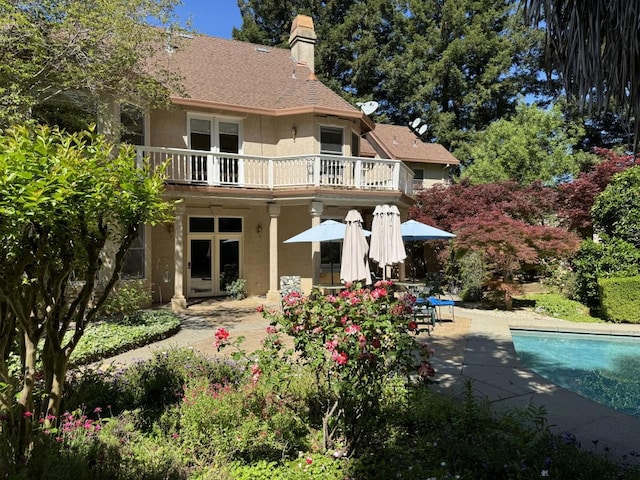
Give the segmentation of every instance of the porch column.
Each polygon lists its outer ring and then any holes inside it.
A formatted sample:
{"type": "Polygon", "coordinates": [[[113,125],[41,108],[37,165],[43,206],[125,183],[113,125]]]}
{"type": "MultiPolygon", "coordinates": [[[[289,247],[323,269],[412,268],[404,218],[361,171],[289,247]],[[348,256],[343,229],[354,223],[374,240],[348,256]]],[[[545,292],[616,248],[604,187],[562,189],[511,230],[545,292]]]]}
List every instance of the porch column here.
{"type": "MultiPolygon", "coordinates": [[[[312,284],[315,285],[319,284],[319,278],[321,262],[321,256],[320,249],[321,247],[320,242],[312,242],[312,284]]],[[[310,206],[310,212],[312,216],[312,227],[318,226],[321,222],[321,218],[323,211],[323,202],[312,202],[310,206]]]]}
{"type": "Polygon", "coordinates": [[[183,285],[184,267],[184,216],[186,209],[183,203],[178,203],[175,208],[174,231],[174,249],[175,253],[174,260],[174,294],[171,300],[172,309],[175,313],[186,308],[186,299],[184,295],[183,285]]]}
{"type": "Polygon", "coordinates": [[[279,284],[278,261],[278,219],[281,209],[280,205],[272,203],[268,205],[268,212],[270,217],[269,230],[269,291],[267,292],[266,299],[268,303],[280,303],[279,284]]]}

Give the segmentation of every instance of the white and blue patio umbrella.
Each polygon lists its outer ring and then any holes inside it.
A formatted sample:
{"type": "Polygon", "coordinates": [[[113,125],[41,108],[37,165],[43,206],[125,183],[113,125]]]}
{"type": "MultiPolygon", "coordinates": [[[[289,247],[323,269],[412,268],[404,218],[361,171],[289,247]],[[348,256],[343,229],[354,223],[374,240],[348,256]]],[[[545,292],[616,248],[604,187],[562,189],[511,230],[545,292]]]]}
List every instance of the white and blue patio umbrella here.
{"type": "MultiPolygon", "coordinates": [[[[326,220],[318,225],[310,228],[284,241],[284,243],[318,242],[341,240],[345,239],[346,224],[332,220],[326,220]]],[[[365,236],[369,236],[370,232],[366,230],[362,230],[365,236]]]]}
{"type": "MultiPolygon", "coordinates": [[[[284,243],[322,242],[344,241],[347,226],[343,223],[332,220],[326,220],[318,225],[310,228],[284,241],[284,243]]],[[[333,263],[330,264],[331,272],[331,278],[333,284],[333,263]]],[[[362,230],[364,236],[369,236],[371,232],[366,230],[362,230]]]]}
{"type": "Polygon", "coordinates": [[[409,220],[402,223],[400,229],[403,240],[408,241],[435,240],[449,240],[456,237],[456,235],[448,232],[423,223],[413,220],[409,220]]]}

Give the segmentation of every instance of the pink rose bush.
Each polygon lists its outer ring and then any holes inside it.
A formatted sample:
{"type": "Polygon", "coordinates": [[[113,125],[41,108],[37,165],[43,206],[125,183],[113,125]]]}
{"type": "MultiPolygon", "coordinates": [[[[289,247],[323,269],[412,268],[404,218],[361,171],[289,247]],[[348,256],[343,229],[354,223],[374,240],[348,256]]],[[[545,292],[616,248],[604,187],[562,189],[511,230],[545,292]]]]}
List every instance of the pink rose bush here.
{"type": "Polygon", "coordinates": [[[350,285],[338,295],[321,295],[317,290],[307,297],[294,292],[284,297],[282,310],[259,309],[270,324],[263,347],[272,353],[262,353],[262,359],[271,359],[271,365],[295,364],[313,372],[324,414],[323,419],[325,448],[332,448],[336,440],[346,445],[348,450],[354,451],[358,442],[365,440],[370,422],[375,418],[384,387],[391,377],[401,375],[409,381],[428,383],[435,374],[429,360],[432,351],[418,343],[418,336],[424,332],[412,318],[414,298],[408,297],[398,299],[393,296],[391,282],[382,281],[369,288],[364,288],[359,284],[350,285]],[[292,343],[284,341],[283,336],[288,336],[293,342],[293,350],[284,350],[283,345],[292,343]],[[340,438],[333,438],[336,431],[340,438]]]}

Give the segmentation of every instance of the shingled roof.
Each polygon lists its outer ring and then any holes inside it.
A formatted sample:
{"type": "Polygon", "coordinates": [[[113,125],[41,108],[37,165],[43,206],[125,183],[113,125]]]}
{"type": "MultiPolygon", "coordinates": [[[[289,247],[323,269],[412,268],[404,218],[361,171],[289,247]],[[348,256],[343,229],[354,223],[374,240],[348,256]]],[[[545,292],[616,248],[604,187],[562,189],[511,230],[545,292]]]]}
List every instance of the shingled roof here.
{"type": "Polygon", "coordinates": [[[187,38],[183,38],[171,53],[166,52],[169,67],[182,75],[185,94],[171,96],[174,103],[276,115],[286,115],[311,111],[360,119],[374,126],[364,118],[362,112],[354,107],[319,81],[306,65],[292,59],[290,50],[202,35],[187,38]]]}
{"type": "Polygon", "coordinates": [[[417,138],[408,126],[381,124],[375,123],[375,129],[365,135],[360,148],[361,154],[366,156],[378,154],[383,157],[419,163],[431,163],[457,165],[461,163],[455,157],[440,144],[424,142],[417,138]]]}

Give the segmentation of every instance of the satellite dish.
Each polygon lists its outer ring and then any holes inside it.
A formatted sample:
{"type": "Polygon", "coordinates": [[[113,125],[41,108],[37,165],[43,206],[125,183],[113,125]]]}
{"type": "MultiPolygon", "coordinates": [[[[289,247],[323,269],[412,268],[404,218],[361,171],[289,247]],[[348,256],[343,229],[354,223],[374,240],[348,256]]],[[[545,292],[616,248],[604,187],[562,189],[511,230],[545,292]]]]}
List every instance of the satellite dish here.
{"type": "Polygon", "coordinates": [[[418,130],[418,135],[421,136],[428,130],[428,126],[425,122],[418,130]]]}
{"type": "Polygon", "coordinates": [[[417,118],[413,120],[413,121],[410,125],[412,129],[416,129],[420,124],[423,121],[419,118],[417,118]]]}
{"type": "Polygon", "coordinates": [[[378,102],[374,101],[369,101],[367,102],[361,103],[357,103],[357,105],[361,107],[360,108],[366,115],[370,115],[377,110],[379,106],[378,102]]]}

